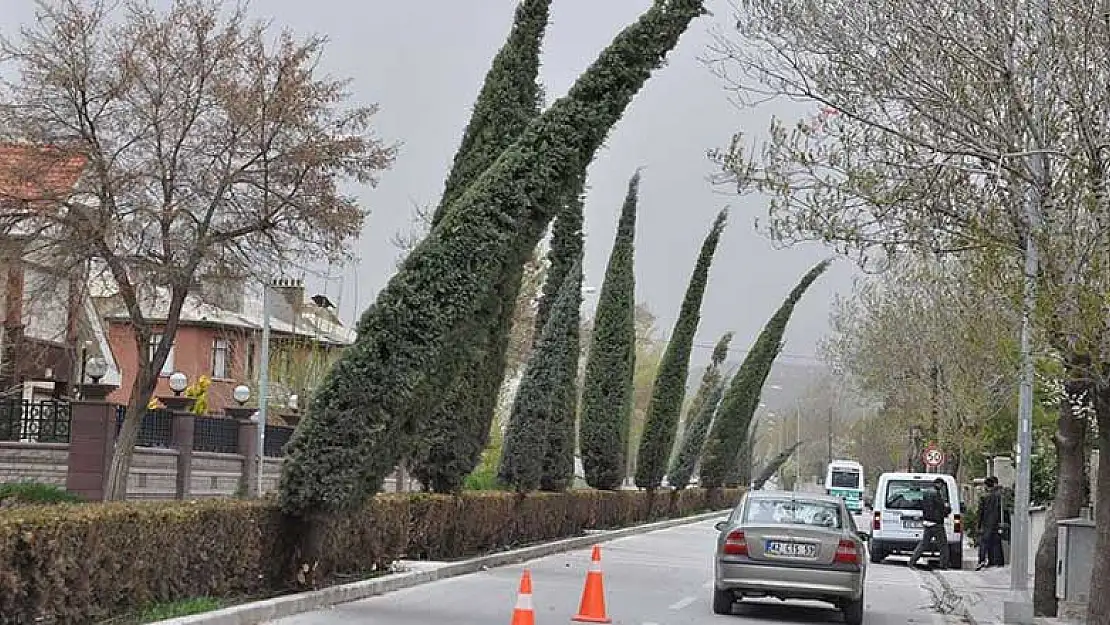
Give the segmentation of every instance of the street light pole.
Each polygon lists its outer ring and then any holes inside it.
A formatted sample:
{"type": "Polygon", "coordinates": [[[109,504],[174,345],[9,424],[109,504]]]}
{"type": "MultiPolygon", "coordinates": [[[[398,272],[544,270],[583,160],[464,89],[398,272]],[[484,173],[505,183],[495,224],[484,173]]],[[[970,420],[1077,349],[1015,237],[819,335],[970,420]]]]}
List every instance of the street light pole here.
{"type": "Polygon", "coordinates": [[[794,489],[796,492],[801,483],[801,460],[800,456],[801,438],[801,408],[800,401],[795,400],[796,414],[796,445],[793,453],[795,462],[795,482],[794,489]]]}
{"type": "Polygon", "coordinates": [[[261,346],[259,382],[258,439],[258,468],[257,474],[259,498],[263,496],[263,479],[265,460],[265,439],[268,411],[270,341],[271,329],[271,284],[267,281],[263,281],[263,303],[262,346],[261,346]]]}
{"type": "Polygon", "coordinates": [[[1048,76],[1045,70],[1044,42],[1050,13],[1049,0],[1035,0],[1031,3],[1031,17],[1036,25],[1042,45],[1037,48],[1032,86],[1032,137],[1034,144],[1029,157],[1033,183],[1027,191],[1024,212],[1025,223],[1024,286],[1020,343],[1021,365],[1018,416],[1017,452],[1017,472],[1014,497],[1014,517],[1012,521],[1010,599],[1004,605],[1004,620],[1008,623],[1032,623],[1033,609],[1028,590],[1029,541],[1030,523],[1029,510],[1031,471],[1033,390],[1035,374],[1032,347],[1032,326],[1036,303],[1036,280],[1039,268],[1039,253],[1036,238],[1040,223],[1040,214],[1047,177],[1047,163],[1042,150],[1045,146],[1047,126],[1042,118],[1046,113],[1043,99],[1048,76]]]}

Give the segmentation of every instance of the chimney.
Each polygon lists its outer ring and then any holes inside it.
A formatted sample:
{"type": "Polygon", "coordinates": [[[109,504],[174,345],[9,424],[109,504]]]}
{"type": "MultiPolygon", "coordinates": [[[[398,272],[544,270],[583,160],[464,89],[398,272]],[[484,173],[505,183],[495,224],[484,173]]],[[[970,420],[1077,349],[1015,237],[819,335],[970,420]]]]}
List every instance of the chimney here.
{"type": "Polygon", "coordinates": [[[274,317],[291,324],[296,328],[296,320],[304,306],[305,288],[302,280],[289,278],[278,278],[271,283],[271,289],[278,297],[273,303],[273,313],[274,317]]]}

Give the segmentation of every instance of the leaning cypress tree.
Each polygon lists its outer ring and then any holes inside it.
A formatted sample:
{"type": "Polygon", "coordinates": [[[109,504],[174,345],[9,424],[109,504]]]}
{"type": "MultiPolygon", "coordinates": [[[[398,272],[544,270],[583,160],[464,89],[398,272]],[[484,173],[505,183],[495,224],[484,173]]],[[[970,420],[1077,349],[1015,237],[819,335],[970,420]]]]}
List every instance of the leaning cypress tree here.
{"type": "Polygon", "coordinates": [[[701,383],[688,411],[687,424],[675,459],[668,473],[670,484],[677,489],[685,488],[689,482],[702,451],[713,418],[726,387],[721,368],[726,360],[733,333],[729,331],[720,338],[714,349],[710,364],[703,375],[701,383]]]}
{"type": "MultiPolygon", "coordinates": [[[[574,303],[562,337],[564,347],[558,351],[562,356],[559,379],[562,383],[551,412],[540,489],[547,491],[563,491],[572,484],[574,475],[575,428],[577,412],[577,385],[580,344],[580,316],[582,276],[582,260],[584,251],[583,232],[583,201],[581,184],[577,184],[576,193],[558,215],[553,227],[551,264],[545,289],[546,300],[547,284],[557,280],[560,286],[557,296],[562,298],[562,292],[569,283],[574,285],[574,303]]],[[[550,318],[551,307],[544,316],[550,318]]]]}
{"type": "Polygon", "coordinates": [[[653,490],[659,487],[665,475],[677,432],[678,422],[685,394],[693,343],[700,320],[700,311],[712,261],[727,218],[727,210],[722,210],[715,219],[709,232],[704,240],[673,331],[657,371],[638,452],[635,482],[638,487],[653,490]]]}
{"type": "MultiPolygon", "coordinates": [[[[433,492],[454,492],[460,490],[465,478],[475,467],[487,442],[496,399],[505,367],[505,347],[521,282],[523,263],[512,262],[498,283],[497,293],[487,299],[471,323],[456,331],[450,341],[451,359],[462,364],[456,369],[450,369],[441,377],[428,379],[414,392],[415,398],[407,407],[422,427],[413,441],[409,462],[412,474],[433,492]],[[430,413],[430,418],[422,419],[420,415],[430,413]]],[[[433,228],[441,224],[451,204],[518,138],[539,113],[543,95],[538,80],[541,46],[549,19],[550,0],[523,0],[518,6],[510,35],[491,64],[448,176],[443,195],[431,222],[433,228]]]]}
{"type": "Polygon", "coordinates": [[[759,402],[763,386],[777,356],[781,350],[782,338],[795,306],[811,285],[829,267],[829,261],[823,261],[808,272],[791,292],[763,329],[730,385],[722,401],[704,451],[701,467],[702,485],[709,488],[721,487],[736,469],[738,456],[747,440],[749,425],[759,402]]]}
{"type": "Polygon", "coordinates": [[[726,388],[726,381],[722,379],[718,381],[699,406],[699,410],[697,414],[692,415],[692,421],[688,430],[682,441],[683,448],[677,456],[669,474],[670,485],[674,488],[680,490],[688,486],[704,444],[709,428],[718,409],[726,388]]]}
{"type": "Polygon", "coordinates": [[[593,488],[610,490],[619,487],[625,475],[630,417],[633,406],[633,384],[635,368],[635,322],[634,236],[640,177],[638,170],[629,182],[603,284],[599,296],[585,369],[579,439],[586,482],[593,488]]]}
{"type": "Polygon", "coordinates": [[[460,366],[443,358],[449,340],[493,293],[519,249],[536,245],[553,216],[566,183],[585,168],[634,97],[692,21],[704,12],[704,0],[656,1],[637,22],[620,33],[563,98],[555,102],[451,206],[441,223],[410,254],[358,323],[358,340],[346,350],[321,384],[287,448],[280,489],[281,508],[288,516],[307,525],[295,529],[301,539],[301,559],[318,556],[324,513],[357,508],[380,489],[383,479],[394,469],[407,439],[420,430],[425,415],[415,415],[405,410],[420,379],[445,377],[444,370],[460,366]]]}
{"type": "Polygon", "coordinates": [[[541,47],[549,19],[551,0],[521,0],[516,10],[514,22],[507,40],[493,60],[474,105],[472,116],[465,129],[446,181],[443,194],[431,221],[433,229],[443,220],[448,208],[508,148],[512,145],[539,114],[543,97],[538,81],[541,47]]]}
{"type": "Polygon", "coordinates": [[[769,479],[774,476],[796,451],[800,447],[802,443],[794,443],[788,448],[780,452],[773,458],[768,463],[751,481],[751,487],[755,490],[760,490],[769,479]]]}
{"type": "Polygon", "coordinates": [[[753,420],[749,427],[749,431],[744,444],[738,456],[737,463],[737,467],[735,471],[736,479],[731,481],[726,477],[726,484],[730,483],[745,487],[752,483],[752,475],[755,458],[754,459],[755,446],[758,438],[760,422],[753,420]]]}
{"type": "Polygon", "coordinates": [[[547,320],[547,317],[559,294],[563,279],[568,275],[571,268],[581,256],[584,247],[583,234],[584,215],[583,210],[584,177],[574,182],[577,188],[572,188],[566,204],[554,221],[552,228],[551,244],[547,256],[549,264],[541,296],[538,303],[536,316],[535,335],[539,337],[547,320]]]}
{"type": "MultiPolygon", "coordinates": [[[[567,360],[566,351],[573,346],[568,344],[567,335],[578,332],[577,315],[581,300],[581,280],[574,278],[574,274],[581,275],[581,264],[576,264],[564,281],[558,297],[526,368],[514,401],[497,476],[501,482],[519,492],[528,492],[538,488],[547,468],[549,440],[553,438],[563,451],[573,454],[573,450],[564,443],[564,422],[567,416],[560,414],[565,408],[566,387],[572,385],[565,364],[567,360]]],[[[557,463],[565,466],[554,468],[566,472],[565,463],[557,463]]],[[[573,473],[573,455],[570,459],[570,472],[573,473]]],[[[554,476],[565,480],[566,476],[554,476]]]]}

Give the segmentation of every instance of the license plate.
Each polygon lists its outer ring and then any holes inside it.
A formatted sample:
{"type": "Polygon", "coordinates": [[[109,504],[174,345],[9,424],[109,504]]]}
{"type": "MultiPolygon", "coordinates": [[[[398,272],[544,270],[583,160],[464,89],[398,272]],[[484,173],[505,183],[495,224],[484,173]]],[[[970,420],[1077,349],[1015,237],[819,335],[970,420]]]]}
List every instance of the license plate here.
{"type": "Polygon", "coordinates": [[[817,548],[816,544],[778,541],[767,541],[765,544],[765,552],[767,555],[774,556],[800,558],[816,558],[817,548]]]}
{"type": "Polygon", "coordinates": [[[918,530],[923,529],[923,524],[921,520],[913,519],[906,519],[902,521],[904,529],[909,529],[918,530]]]}

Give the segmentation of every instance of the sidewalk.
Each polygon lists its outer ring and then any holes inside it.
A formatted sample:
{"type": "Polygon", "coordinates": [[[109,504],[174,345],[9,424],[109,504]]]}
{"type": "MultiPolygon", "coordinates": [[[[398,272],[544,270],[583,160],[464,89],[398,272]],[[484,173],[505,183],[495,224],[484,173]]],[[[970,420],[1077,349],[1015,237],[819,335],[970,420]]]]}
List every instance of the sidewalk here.
{"type": "MultiPolygon", "coordinates": [[[[1010,594],[1010,566],[991,568],[978,572],[974,571],[974,562],[966,562],[964,570],[952,570],[934,571],[930,574],[940,582],[944,593],[940,602],[953,614],[963,618],[973,625],[997,625],[1003,623],[1003,607],[1010,594]]],[[[1047,625],[1061,625],[1068,622],[1052,618],[1039,618],[1036,623],[1047,625]]],[[[1031,590],[1033,584],[1033,580],[1031,575],[1028,583],[1031,590]]]]}

